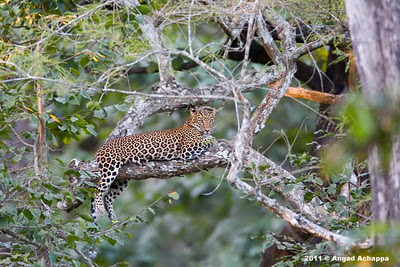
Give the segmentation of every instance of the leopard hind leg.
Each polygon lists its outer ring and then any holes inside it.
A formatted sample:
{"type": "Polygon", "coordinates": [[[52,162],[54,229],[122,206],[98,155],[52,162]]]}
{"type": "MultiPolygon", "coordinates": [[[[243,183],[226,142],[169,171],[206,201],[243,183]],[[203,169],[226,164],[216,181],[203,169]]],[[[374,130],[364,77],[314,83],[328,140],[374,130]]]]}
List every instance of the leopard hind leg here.
{"type": "MultiPolygon", "coordinates": [[[[98,215],[104,214],[105,209],[103,200],[105,192],[108,192],[112,183],[113,183],[118,174],[119,169],[122,164],[121,162],[115,162],[115,159],[112,163],[116,163],[108,169],[101,169],[101,178],[99,183],[96,187],[97,191],[94,198],[92,198],[91,205],[91,214],[93,219],[93,223],[97,226],[98,215]]],[[[94,230],[90,230],[90,234],[93,240],[93,245],[89,249],[89,257],[94,260],[97,256],[97,250],[95,245],[94,234],[94,230]]],[[[104,167],[99,165],[100,168],[104,167]]]]}
{"type": "Polygon", "coordinates": [[[105,192],[109,190],[110,186],[115,179],[117,175],[117,173],[114,175],[108,175],[109,171],[108,173],[102,173],[102,175],[99,183],[96,188],[97,190],[94,200],[92,202],[92,215],[93,219],[97,218],[98,215],[102,215],[105,211],[104,206],[104,202],[103,200],[105,192]]]}
{"type": "MultiPolygon", "coordinates": [[[[113,181],[117,177],[109,177],[108,178],[107,173],[103,173],[102,172],[100,181],[97,187],[96,186],[97,191],[94,198],[92,198],[91,205],[91,215],[93,219],[93,223],[97,226],[98,218],[98,216],[104,214],[104,203],[103,201],[104,193],[108,190],[109,186],[107,186],[107,181],[113,181]]],[[[95,231],[94,230],[90,230],[90,235],[92,239],[93,244],[92,245],[89,249],[89,256],[93,261],[97,256],[97,249],[94,236],[95,231]]]]}
{"type": "MultiPolygon", "coordinates": [[[[89,233],[90,236],[92,240],[92,244],[89,248],[89,256],[92,260],[96,259],[97,255],[97,251],[96,242],[94,236],[94,230],[90,230],[89,233]]],[[[91,212],[93,220],[93,222],[97,227],[97,216],[95,203],[94,198],[92,198],[91,205],[91,212]]]]}
{"type": "Polygon", "coordinates": [[[128,184],[128,180],[125,180],[121,181],[115,181],[111,186],[109,190],[104,197],[104,203],[105,209],[111,222],[116,222],[117,220],[113,207],[113,203],[115,199],[119,196],[128,184]]]}
{"type": "MultiPolygon", "coordinates": [[[[119,196],[128,184],[128,180],[122,180],[124,181],[119,181],[112,183],[107,193],[105,194],[104,199],[104,206],[109,218],[111,222],[116,222],[117,220],[113,207],[113,203],[115,199],[119,196]]],[[[121,166],[127,162],[131,162],[135,164],[142,165],[146,164],[149,161],[143,156],[138,155],[137,157],[132,157],[134,156],[128,157],[126,158],[125,162],[122,162],[118,163],[117,167],[121,166]]]]}
{"type": "MultiPolygon", "coordinates": [[[[101,170],[101,178],[96,188],[97,192],[94,199],[95,208],[92,212],[93,219],[98,216],[96,215],[100,215],[104,214],[105,210],[104,203],[104,199],[103,201],[104,196],[109,190],[116,177],[118,176],[119,170],[123,163],[122,161],[116,159],[112,159],[110,163],[98,163],[101,170]]],[[[98,162],[102,162],[99,159],[98,162]]]]}

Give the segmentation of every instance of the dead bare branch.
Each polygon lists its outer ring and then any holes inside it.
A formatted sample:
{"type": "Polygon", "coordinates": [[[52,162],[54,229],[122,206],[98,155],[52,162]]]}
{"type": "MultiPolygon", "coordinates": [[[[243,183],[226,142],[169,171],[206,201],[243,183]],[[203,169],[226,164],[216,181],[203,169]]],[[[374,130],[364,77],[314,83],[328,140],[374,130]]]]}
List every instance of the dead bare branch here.
{"type": "Polygon", "coordinates": [[[338,102],[342,100],[344,96],[340,95],[337,95],[321,92],[316,91],[303,88],[295,87],[289,87],[285,94],[285,96],[289,97],[306,99],[325,104],[333,104],[338,102]]]}

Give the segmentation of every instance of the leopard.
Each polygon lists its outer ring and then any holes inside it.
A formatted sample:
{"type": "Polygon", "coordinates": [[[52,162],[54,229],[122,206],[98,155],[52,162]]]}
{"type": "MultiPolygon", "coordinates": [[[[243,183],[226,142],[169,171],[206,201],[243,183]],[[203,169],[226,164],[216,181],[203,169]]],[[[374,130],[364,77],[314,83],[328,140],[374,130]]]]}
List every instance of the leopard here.
{"type": "Polygon", "coordinates": [[[208,106],[203,106],[198,108],[191,107],[188,119],[180,126],[176,128],[145,132],[116,138],[111,140],[103,145],[96,153],[96,160],[100,173],[100,180],[96,187],[97,191],[92,200],[91,211],[94,223],[97,223],[97,216],[102,215],[106,212],[111,223],[118,221],[113,208],[113,202],[121,193],[128,184],[127,180],[115,180],[122,166],[130,162],[140,165],[144,165],[150,161],[161,161],[178,160],[189,161],[197,158],[210,148],[216,141],[212,134],[215,124],[216,109],[208,106]]]}

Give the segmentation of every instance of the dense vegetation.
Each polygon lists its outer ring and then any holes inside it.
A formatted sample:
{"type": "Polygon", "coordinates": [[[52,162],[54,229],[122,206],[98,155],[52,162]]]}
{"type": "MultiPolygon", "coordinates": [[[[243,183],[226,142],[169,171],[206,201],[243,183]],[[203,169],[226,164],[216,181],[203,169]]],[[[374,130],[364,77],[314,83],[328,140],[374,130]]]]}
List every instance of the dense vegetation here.
{"type": "MultiPolygon", "coordinates": [[[[236,189],[224,180],[232,167],[214,168],[171,179],[151,179],[133,182],[116,202],[115,208],[121,222],[112,225],[104,218],[98,228],[91,221],[89,204],[94,192],[92,171],[71,169],[67,164],[74,158],[86,161],[92,160],[96,151],[114,131],[116,124],[131,107],[137,107],[147,99],[163,99],[156,89],[168,83],[167,77],[173,76],[182,87],[194,89],[195,97],[176,97],[176,107],[165,105],[159,112],[131,128],[125,128],[125,133],[131,133],[143,124],[140,131],[171,128],[181,124],[187,117],[187,105],[206,104],[223,108],[217,116],[216,139],[240,138],[247,107],[241,96],[245,96],[251,111],[258,110],[261,101],[272,88],[304,87],[337,95],[358,90],[359,85],[348,77],[352,73],[350,40],[342,1],[209,1],[91,1],[47,0],[21,1],[7,0],[0,4],[0,193],[0,265],[13,266],[67,265],[78,266],[93,264],[86,254],[93,241],[88,230],[97,229],[95,241],[99,244],[99,255],[95,262],[100,266],[110,266],[117,263],[138,266],[258,266],[262,259],[261,252],[273,245],[292,253],[282,258],[282,264],[295,265],[306,260],[305,256],[381,255],[395,261],[397,256],[378,249],[366,252],[361,244],[370,237],[370,191],[366,166],[368,144],[373,139],[387,140],[396,124],[393,119],[385,131],[373,109],[368,108],[357,93],[347,97],[340,105],[320,104],[312,101],[279,96],[263,130],[253,136],[252,148],[290,173],[284,174],[270,171],[273,166],[243,161],[243,168],[238,171],[238,177],[281,205],[309,219],[323,209],[330,219],[314,222],[324,229],[355,240],[353,251],[336,240],[314,239],[311,243],[277,235],[286,222],[265,208],[265,204],[255,197],[236,189]],[[202,89],[223,84],[245,88],[242,92],[201,99],[202,89]],[[251,15],[252,6],[261,5],[263,14],[273,42],[263,39],[257,19],[250,16],[242,25],[243,13],[251,15]],[[294,31],[298,53],[292,53],[287,66],[280,61],[290,47],[289,36],[282,36],[276,21],[294,31]],[[303,192],[301,202],[314,204],[315,210],[307,214],[290,200],[291,195],[303,192]],[[80,202],[84,204],[67,213],[59,207],[63,203],[80,202]],[[283,80],[275,73],[285,73],[288,78],[283,80]],[[278,179],[268,185],[268,179],[278,179]]],[[[178,95],[182,92],[167,91],[166,95],[178,95]]]]}

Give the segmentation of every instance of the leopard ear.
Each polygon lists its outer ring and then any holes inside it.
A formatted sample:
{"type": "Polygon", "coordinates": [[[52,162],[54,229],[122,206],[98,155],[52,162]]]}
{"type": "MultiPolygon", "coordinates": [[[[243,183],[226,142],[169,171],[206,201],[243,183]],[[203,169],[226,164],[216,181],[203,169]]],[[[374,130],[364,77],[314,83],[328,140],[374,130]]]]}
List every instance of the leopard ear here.
{"type": "Polygon", "coordinates": [[[191,115],[195,113],[196,111],[196,107],[194,106],[190,106],[189,109],[190,109],[190,113],[191,115]]]}

